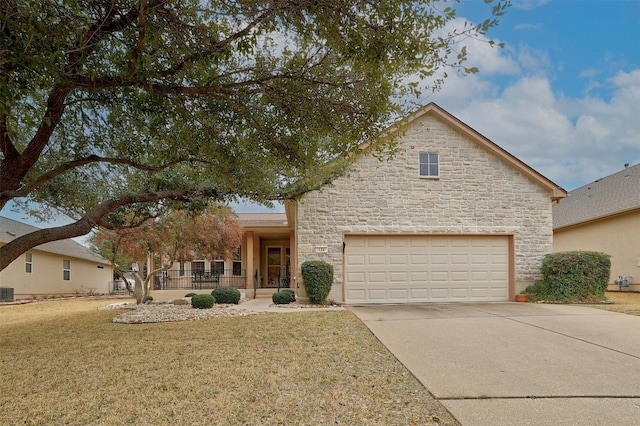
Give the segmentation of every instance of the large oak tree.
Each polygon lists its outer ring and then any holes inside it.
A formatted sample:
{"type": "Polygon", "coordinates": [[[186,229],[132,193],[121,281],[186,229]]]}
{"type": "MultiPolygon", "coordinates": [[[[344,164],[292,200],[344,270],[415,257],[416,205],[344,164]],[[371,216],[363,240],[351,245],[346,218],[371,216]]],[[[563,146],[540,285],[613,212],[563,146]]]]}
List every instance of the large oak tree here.
{"type": "Polygon", "coordinates": [[[69,225],[39,230],[0,247],[0,271],[26,250],[46,242],[84,235],[97,225],[112,228],[127,226],[169,208],[203,206],[208,198],[223,203],[241,198],[262,202],[292,198],[331,179],[343,170],[344,163],[326,161],[347,156],[362,141],[374,137],[389,120],[407,112],[406,96],[425,88],[436,89],[442,82],[435,72],[450,66],[469,72],[463,65],[467,53],[458,44],[462,38],[478,36],[497,23],[507,4],[502,0],[488,6],[486,22],[448,33],[444,30],[456,12],[441,1],[418,0],[0,0],[0,211],[10,201],[25,211],[36,204],[40,210],[32,213],[46,217],[49,212],[62,212],[75,221],[69,225]],[[408,84],[419,76],[424,84],[408,84]]]}

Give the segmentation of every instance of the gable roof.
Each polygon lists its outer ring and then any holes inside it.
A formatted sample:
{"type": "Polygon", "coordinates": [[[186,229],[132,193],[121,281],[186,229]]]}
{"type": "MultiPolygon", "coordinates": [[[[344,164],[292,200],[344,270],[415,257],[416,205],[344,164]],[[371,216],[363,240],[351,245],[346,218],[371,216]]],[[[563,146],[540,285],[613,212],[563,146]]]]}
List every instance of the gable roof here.
{"type": "Polygon", "coordinates": [[[553,226],[554,230],[636,210],[640,210],[640,164],[630,167],[626,167],[621,171],[600,179],[569,192],[569,196],[553,206],[553,226]]]}
{"type": "MultiPolygon", "coordinates": [[[[567,196],[567,191],[556,184],[481,134],[436,104],[432,102],[417,111],[405,119],[401,120],[387,129],[381,136],[383,138],[388,135],[392,135],[400,131],[408,125],[420,118],[428,114],[434,115],[451,126],[494,155],[509,164],[528,178],[545,188],[550,192],[551,199],[555,201],[567,196]]],[[[362,146],[363,150],[370,145],[370,142],[365,142],[362,146]]]]}
{"type": "MultiPolygon", "coordinates": [[[[108,261],[94,253],[90,249],[71,239],[55,241],[36,246],[34,249],[69,257],[86,260],[102,264],[110,265],[108,261]]],[[[19,237],[41,229],[34,226],[29,225],[4,217],[0,216],[0,243],[7,243],[18,237],[19,237]]]]}
{"type": "Polygon", "coordinates": [[[236,213],[240,226],[244,228],[253,227],[288,227],[287,215],[284,213],[236,213]]]}

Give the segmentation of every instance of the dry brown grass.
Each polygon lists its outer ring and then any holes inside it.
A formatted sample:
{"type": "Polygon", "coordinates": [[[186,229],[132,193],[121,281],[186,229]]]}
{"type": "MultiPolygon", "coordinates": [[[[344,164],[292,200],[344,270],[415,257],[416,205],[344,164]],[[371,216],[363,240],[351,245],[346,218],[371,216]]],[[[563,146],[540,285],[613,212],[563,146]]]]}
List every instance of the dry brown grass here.
{"type": "Polygon", "coordinates": [[[606,295],[607,299],[613,302],[613,304],[601,305],[591,305],[594,307],[600,309],[634,315],[640,316],[640,293],[636,292],[607,292],[606,295]]]}
{"type": "Polygon", "coordinates": [[[368,424],[391,425],[458,424],[449,414],[389,352],[352,313],[346,311],[269,314],[191,322],[130,325],[112,323],[110,319],[120,311],[97,311],[106,301],[52,301],[43,303],[0,307],[0,409],[2,424],[147,425],[277,425],[368,424]]]}

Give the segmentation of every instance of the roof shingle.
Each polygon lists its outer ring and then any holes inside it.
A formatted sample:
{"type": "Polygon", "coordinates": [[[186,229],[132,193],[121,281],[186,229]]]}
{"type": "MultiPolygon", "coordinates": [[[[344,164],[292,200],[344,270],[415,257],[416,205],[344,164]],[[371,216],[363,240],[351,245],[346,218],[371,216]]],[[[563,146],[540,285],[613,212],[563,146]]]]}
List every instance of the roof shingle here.
{"type": "MultiPolygon", "coordinates": [[[[57,254],[74,258],[87,260],[102,264],[109,265],[108,261],[94,253],[90,249],[71,239],[67,239],[46,243],[38,246],[33,249],[57,254]]],[[[16,238],[38,230],[39,228],[16,221],[15,220],[0,216],[0,243],[7,243],[16,238]]]]}
{"type": "Polygon", "coordinates": [[[627,167],[619,172],[600,179],[569,192],[568,197],[553,205],[553,226],[554,230],[634,210],[640,208],[640,163],[631,167],[627,167]]]}

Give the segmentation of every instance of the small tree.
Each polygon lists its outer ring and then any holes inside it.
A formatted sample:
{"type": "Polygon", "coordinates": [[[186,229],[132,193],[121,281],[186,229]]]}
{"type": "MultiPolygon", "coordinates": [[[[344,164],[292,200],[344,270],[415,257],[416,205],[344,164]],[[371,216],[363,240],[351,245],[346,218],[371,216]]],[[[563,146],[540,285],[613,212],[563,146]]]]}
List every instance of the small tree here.
{"type": "Polygon", "coordinates": [[[201,214],[196,215],[180,210],[158,218],[147,220],[135,228],[111,230],[101,228],[92,238],[92,242],[97,252],[110,261],[116,273],[123,278],[127,289],[136,299],[137,304],[143,303],[150,291],[151,279],[156,272],[170,269],[174,262],[190,260],[196,257],[205,257],[212,258],[216,256],[229,257],[241,245],[242,233],[234,213],[227,207],[211,205],[201,214]],[[129,270],[134,262],[141,264],[151,263],[151,270],[144,272],[141,267],[139,271],[131,271],[136,286],[132,286],[125,276],[125,271],[129,270]]]}
{"type": "Polygon", "coordinates": [[[301,271],[306,292],[311,302],[320,304],[325,303],[333,282],[333,266],[323,261],[306,261],[301,266],[301,271]]]}

